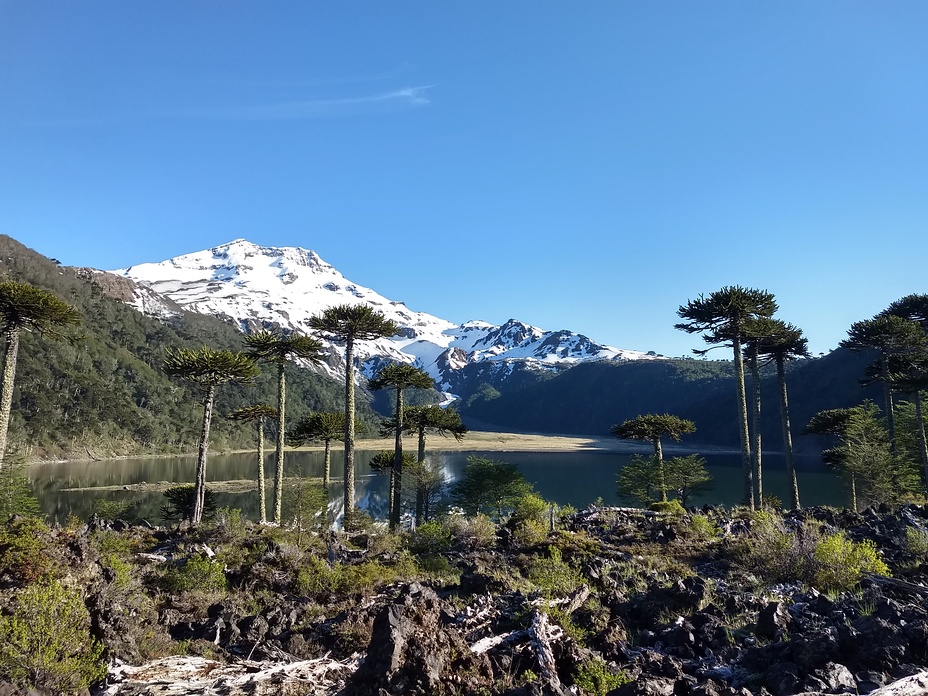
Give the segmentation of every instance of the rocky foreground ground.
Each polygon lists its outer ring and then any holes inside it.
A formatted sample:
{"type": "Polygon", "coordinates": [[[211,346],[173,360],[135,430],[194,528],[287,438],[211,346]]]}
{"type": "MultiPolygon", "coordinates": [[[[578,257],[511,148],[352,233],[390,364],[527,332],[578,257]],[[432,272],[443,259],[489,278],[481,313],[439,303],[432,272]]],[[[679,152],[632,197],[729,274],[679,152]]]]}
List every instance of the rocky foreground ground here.
{"type": "MultiPolygon", "coordinates": [[[[928,694],[928,506],[909,506],[896,511],[870,509],[861,514],[817,508],[785,516],[709,510],[677,517],[629,509],[589,509],[554,520],[515,520],[498,529],[483,518],[428,525],[411,534],[363,533],[339,537],[250,525],[230,513],[198,530],[156,529],[100,520],[70,528],[33,530],[47,567],[64,587],[79,588],[89,615],[87,634],[103,642],[106,677],[76,691],[121,696],[132,694],[412,694],[537,695],[584,694],[708,696],[870,693],[928,694]]],[[[8,613],[15,609],[18,589],[41,574],[7,562],[16,519],[7,525],[5,581],[8,613]]],[[[34,678],[49,693],[63,693],[62,683],[34,678]]],[[[10,683],[0,693],[18,693],[10,683]]]]}

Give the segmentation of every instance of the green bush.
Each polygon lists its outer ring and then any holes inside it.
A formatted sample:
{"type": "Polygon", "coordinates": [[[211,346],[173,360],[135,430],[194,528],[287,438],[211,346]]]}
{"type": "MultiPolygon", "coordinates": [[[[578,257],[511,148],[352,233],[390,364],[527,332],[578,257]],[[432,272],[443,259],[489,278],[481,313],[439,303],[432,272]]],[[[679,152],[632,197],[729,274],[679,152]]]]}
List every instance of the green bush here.
{"type": "Polygon", "coordinates": [[[921,530],[910,527],[906,529],[905,551],[917,562],[928,562],[928,531],[921,530]]]}
{"type": "Polygon", "coordinates": [[[864,573],[872,573],[886,576],[890,575],[890,570],[880,557],[875,544],[871,541],[855,542],[847,539],[842,532],[827,536],[818,543],[813,554],[817,565],[814,577],[815,586],[824,591],[846,591],[856,586],[864,573]]]}
{"type": "Polygon", "coordinates": [[[49,528],[38,518],[12,518],[7,524],[0,526],[0,575],[8,574],[20,584],[28,584],[52,572],[54,566],[47,552],[49,528]]]}
{"type": "Polygon", "coordinates": [[[604,696],[609,692],[631,681],[628,675],[623,671],[613,672],[604,661],[596,659],[580,664],[574,676],[574,682],[583,692],[592,696],[604,696]]]}
{"type": "MultiPolygon", "coordinates": [[[[168,501],[160,507],[160,512],[163,518],[168,521],[181,521],[190,517],[194,506],[195,494],[195,487],[193,484],[175,486],[165,491],[163,495],[168,501]]],[[[216,513],[216,504],[214,492],[206,488],[204,495],[203,519],[211,519],[216,513]]]]}
{"type": "Polygon", "coordinates": [[[578,589],[583,582],[583,576],[576,570],[562,560],[560,550],[552,546],[549,550],[549,557],[538,557],[533,559],[528,571],[528,579],[548,597],[565,597],[578,589]]]}
{"type": "Polygon", "coordinates": [[[415,554],[434,554],[449,550],[452,546],[453,542],[451,531],[438,521],[431,521],[423,524],[410,534],[408,547],[415,554]]]}
{"type": "Polygon", "coordinates": [[[343,530],[347,533],[368,533],[373,530],[374,521],[370,514],[357,508],[344,512],[343,521],[343,530]]]}
{"type": "Polygon", "coordinates": [[[543,524],[547,521],[548,513],[550,506],[545,500],[535,493],[528,493],[515,500],[513,513],[511,519],[517,522],[521,522],[532,521],[543,524]]]}
{"type": "Polygon", "coordinates": [[[759,511],[749,515],[752,521],[751,532],[741,543],[738,553],[743,564],[769,581],[773,582],[810,581],[814,576],[815,569],[814,552],[817,544],[822,538],[822,533],[819,525],[810,521],[805,522],[798,533],[787,528],[781,518],[764,511],[759,511]]]}
{"type": "Polygon", "coordinates": [[[689,521],[688,528],[689,532],[697,539],[705,541],[718,538],[721,534],[721,530],[717,524],[704,515],[696,514],[691,517],[689,521]]]}
{"type": "Polygon", "coordinates": [[[481,513],[471,516],[455,516],[449,519],[450,532],[457,543],[469,548],[488,548],[494,546],[496,542],[497,527],[491,518],[481,513]]]}
{"type": "Polygon", "coordinates": [[[103,498],[94,500],[91,509],[92,513],[102,520],[112,521],[117,519],[132,520],[135,516],[135,511],[137,507],[137,503],[132,501],[108,500],[103,498]]]}
{"type": "Polygon", "coordinates": [[[187,558],[183,565],[169,569],[166,573],[164,579],[165,585],[168,590],[174,592],[181,592],[191,590],[225,590],[227,585],[223,565],[201,554],[196,554],[187,558]]]}
{"type": "Polygon", "coordinates": [[[665,502],[663,501],[653,503],[649,506],[649,510],[655,511],[660,513],[678,516],[686,515],[686,511],[679,500],[674,499],[665,502]]]}
{"type": "Polygon", "coordinates": [[[105,675],[106,668],[102,661],[103,645],[89,635],[89,616],[79,591],[65,588],[57,580],[45,579],[28,586],[14,597],[11,614],[0,615],[0,672],[5,679],[24,687],[32,686],[47,689],[54,693],[71,693],[84,689],[105,675]]]}
{"type": "Polygon", "coordinates": [[[513,539],[519,546],[535,546],[544,543],[548,538],[548,528],[546,524],[532,519],[528,519],[518,523],[513,531],[513,539]]]}

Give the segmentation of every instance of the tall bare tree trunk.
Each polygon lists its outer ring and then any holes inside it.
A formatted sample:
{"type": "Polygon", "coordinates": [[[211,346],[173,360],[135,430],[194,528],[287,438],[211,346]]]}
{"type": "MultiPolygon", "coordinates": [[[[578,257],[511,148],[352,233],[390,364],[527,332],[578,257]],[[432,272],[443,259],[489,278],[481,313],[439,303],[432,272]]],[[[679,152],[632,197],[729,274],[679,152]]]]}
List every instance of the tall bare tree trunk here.
{"type": "Polygon", "coordinates": [[[194,501],[190,520],[192,524],[199,524],[202,519],[205,503],[206,475],[207,451],[215,391],[216,386],[211,384],[207,386],[204,402],[204,411],[200,439],[198,447],[198,454],[195,477],[194,501]]]}
{"type": "Polygon", "coordinates": [[[285,378],[284,363],[279,363],[278,368],[278,430],[276,448],[276,466],[275,479],[274,523],[281,524],[282,498],[284,474],[284,466],[285,422],[286,384],[285,378]]]}
{"type": "Polygon", "coordinates": [[[8,429],[11,416],[13,394],[20,336],[18,328],[10,328],[5,333],[5,351],[2,378],[2,393],[0,393],[0,471],[2,471],[4,462],[8,436],[8,429]]]}
{"type": "MultiPolygon", "coordinates": [[[[425,497],[425,492],[418,481],[416,487],[415,518],[417,527],[423,523],[426,512],[425,497]]],[[[425,427],[419,427],[418,438],[418,454],[417,459],[420,469],[420,474],[425,461],[426,444],[425,427]]]]}
{"type": "Polygon", "coordinates": [[[885,414],[890,442],[891,453],[895,456],[897,452],[895,427],[892,395],[891,380],[889,370],[889,356],[885,353],[881,355],[881,378],[884,389],[885,414]]]}
{"type": "Polygon", "coordinates": [[[655,438],[652,442],[657,462],[659,477],[659,482],[661,494],[661,501],[666,502],[668,501],[665,475],[662,452],[662,444],[660,438],[655,438]]]}
{"type": "Polygon", "coordinates": [[[928,492],[928,442],[926,442],[926,434],[922,410],[921,397],[920,392],[916,389],[914,397],[916,412],[916,416],[919,432],[919,446],[925,479],[926,492],[928,492]]]}
{"type": "Polygon", "coordinates": [[[749,361],[752,378],[752,410],[753,444],[751,449],[753,470],[755,481],[755,496],[758,507],[763,507],[762,445],[761,422],[761,385],[757,351],[756,345],[750,346],[751,354],[749,361]]]}
{"type": "Polygon", "coordinates": [[[401,514],[403,459],[403,443],[402,439],[403,421],[403,390],[402,386],[397,386],[395,405],[396,411],[395,416],[396,424],[395,439],[394,462],[391,473],[391,494],[390,517],[390,528],[394,529],[399,525],[401,514]]]}
{"type": "Polygon", "coordinates": [[[743,494],[744,504],[749,506],[751,510],[755,509],[752,463],[748,426],[748,421],[744,366],[743,362],[741,336],[736,334],[733,340],[733,349],[739,416],[739,431],[743,474],[744,478],[743,485],[743,494]]]}
{"type": "Polygon", "coordinates": [[[344,508],[345,514],[349,514],[354,508],[355,485],[354,462],[355,414],[354,384],[353,377],[354,371],[353,362],[354,344],[353,339],[349,336],[346,341],[346,372],[345,395],[345,428],[344,451],[344,508]]]}
{"type": "Polygon", "coordinates": [[[257,432],[258,479],[259,495],[259,517],[262,524],[267,523],[266,510],[266,480],[264,466],[265,455],[264,432],[264,417],[259,417],[256,422],[257,432]]]}
{"type": "Polygon", "coordinates": [[[326,492],[329,490],[331,474],[331,439],[325,439],[324,444],[325,445],[324,452],[324,465],[323,486],[326,492]]]}
{"type": "Polygon", "coordinates": [[[777,372],[780,395],[780,406],[781,422],[789,490],[790,488],[790,502],[792,511],[801,509],[798,482],[795,467],[791,435],[791,429],[789,415],[788,398],[784,359],[783,355],[777,355],[776,360],[777,372]]]}

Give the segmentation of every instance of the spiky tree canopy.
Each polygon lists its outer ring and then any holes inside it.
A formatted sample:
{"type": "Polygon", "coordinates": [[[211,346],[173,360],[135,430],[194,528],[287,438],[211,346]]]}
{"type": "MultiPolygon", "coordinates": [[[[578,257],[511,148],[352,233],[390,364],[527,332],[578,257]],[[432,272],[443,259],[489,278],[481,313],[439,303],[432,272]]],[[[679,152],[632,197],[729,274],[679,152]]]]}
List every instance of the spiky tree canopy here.
{"type": "MultiPolygon", "coordinates": [[[[387,472],[394,468],[396,454],[394,450],[382,450],[371,458],[369,465],[372,470],[381,473],[387,472]]],[[[413,453],[403,452],[403,461],[404,465],[410,465],[415,464],[416,460],[413,453]]]]}
{"type": "Polygon", "coordinates": [[[899,316],[919,323],[923,328],[928,329],[928,295],[924,294],[911,294],[893,302],[880,314],[899,316]]]}
{"type": "Polygon", "coordinates": [[[786,361],[809,357],[808,340],[803,335],[802,330],[792,324],[776,319],[768,319],[766,325],[769,332],[758,340],[758,354],[775,359],[781,358],[786,361]]]}
{"type": "Polygon", "coordinates": [[[260,372],[253,358],[243,353],[211,348],[205,346],[198,349],[179,348],[175,349],[168,349],[164,362],[164,370],[167,374],[180,377],[203,386],[216,386],[227,383],[252,381],[260,372]]]}
{"type": "Polygon", "coordinates": [[[682,435],[695,432],[695,424],[691,421],[669,414],[647,414],[641,415],[614,426],[611,431],[614,436],[621,439],[628,439],[652,442],[657,441],[666,436],[679,441],[682,435]]]}
{"type": "MultiPolygon", "coordinates": [[[[467,428],[462,421],[460,415],[453,407],[443,408],[434,404],[429,405],[405,407],[403,412],[404,416],[404,431],[409,432],[417,432],[423,429],[434,432],[440,435],[451,435],[457,440],[461,440],[467,432],[467,428]]],[[[396,426],[395,418],[384,422],[384,431],[393,432],[396,426]]]]}
{"type": "Polygon", "coordinates": [[[848,338],[842,341],[839,345],[856,352],[872,349],[876,350],[883,356],[898,355],[912,352],[922,347],[924,333],[918,323],[907,318],[892,314],[880,314],[871,319],[855,322],[848,331],[848,338]]]}
{"type": "Polygon", "coordinates": [[[13,281],[2,281],[0,285],[0,318],[6,330],[29,330],[52,335],[59,335],[62,328],[80,322],[80,314],[72,306],[61,300],[53,294],[29,284],[13,281]]]}
{"type": "Polygon", "coordinates": [[[301,418],[291,431],[287,432],[287,440],[290,446],[298,447],[310,441],[325,441],[338,440],[344,438],[344,412],[315,412],[301,418]]]}
{"type": "Polygon", "coordinates": [[[368,385],[371,390],[378,390],[388,388],[402,389],[411,388],[427,389],[434,387],[434,381],[427,373],[412,365],[404,363],[391,363],[380,370],[377,376],[370,380],[368,385]]]}
{"type": "Polygon", "coordinates": [[[311,317],[309,323],[311,328],[324,334],[333,340],[344,342],[348,340],[367,340],[375,338],[394,336],[398,331],[398,326],[381,312],[366,305],[351,305],[345,304],[326,308],[322,314],[311,317]]]}
{"type": "Polygon", "coordinates": [[[240,408],[233,411],[228,415],[231,420],[242,422],[253,422],[268,418],[276,418],[278,414],[277,409],[269,405],[263,404],[259,404],[240,408]]]}
{"type": "Polygon", "coordinates": [[[748,332],[752,320],[772,316],[778,308],[773,294],[766,291],[738,286],[726,286],[708,296],[701,295],[695,300],[691,300],[679,307],[677,313],[679,317],[688,321],[675,324],[675,328],[691,333],[703,332],[705,342],[712,344],[719,344],[733,341],[736,337],[743,338],[748,332]]]}
{"type": "Polygon", "coordinates": [[[256,358],[279,365],[299,359],[315,364],[321,363],[324,355],[323,344],[318,340],[311,337],[292,334],[286,335],[281,333],[262,330],[246,336],[245,341],[246,348],[249,354],[256,358]]]}

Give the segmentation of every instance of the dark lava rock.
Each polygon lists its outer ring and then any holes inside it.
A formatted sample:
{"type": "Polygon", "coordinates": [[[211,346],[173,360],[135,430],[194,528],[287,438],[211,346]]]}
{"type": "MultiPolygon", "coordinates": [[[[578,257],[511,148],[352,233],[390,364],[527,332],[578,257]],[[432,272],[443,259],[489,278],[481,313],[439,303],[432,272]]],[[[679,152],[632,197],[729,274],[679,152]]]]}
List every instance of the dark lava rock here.
{"type": "Polygon", "coordinates": [[[757,623],[757,631],[758,635],[768,638],[773,638],[784,634],[788,632],[791,621],[791,617],[785,602],[770,602],[759,612],[757,623]]]}
{"type": "Polygon", "coordinates": [[[380,610],[374,621],[372,636],[365,659],[346,687],[344,696],[370,696],[381,693],[410,695],[440,693],[451,688],[467,693],[492,684],[492,673],[487,656],[473,654],[464,640],[456,633],[440,624],[441,603],[434,591],[417,583],[413,583],[404,589],[397,599],[380,610]]]}

